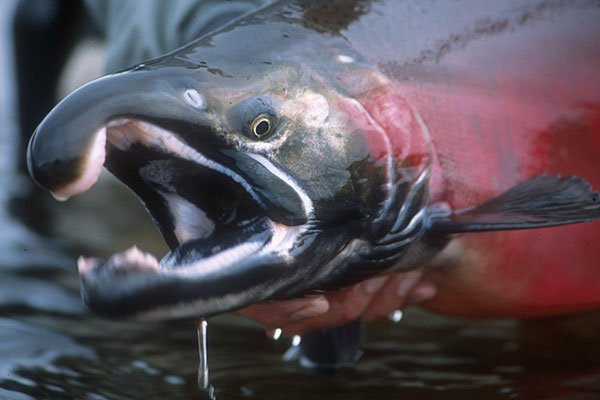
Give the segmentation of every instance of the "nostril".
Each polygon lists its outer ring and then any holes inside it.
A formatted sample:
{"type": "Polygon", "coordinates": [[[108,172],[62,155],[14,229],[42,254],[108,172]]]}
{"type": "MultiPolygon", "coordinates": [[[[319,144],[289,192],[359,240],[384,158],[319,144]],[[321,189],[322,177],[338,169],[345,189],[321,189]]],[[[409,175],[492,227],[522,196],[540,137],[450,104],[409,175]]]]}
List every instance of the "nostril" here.
{"type": "Polygon", "coordinates": [[[188,104],[197,109],[204,109],[205,107],[205,102],[204,98],[197,90],[193,89],[189,88],[191,89],[186,89],[184,92],[184,98],[188,104]]]}

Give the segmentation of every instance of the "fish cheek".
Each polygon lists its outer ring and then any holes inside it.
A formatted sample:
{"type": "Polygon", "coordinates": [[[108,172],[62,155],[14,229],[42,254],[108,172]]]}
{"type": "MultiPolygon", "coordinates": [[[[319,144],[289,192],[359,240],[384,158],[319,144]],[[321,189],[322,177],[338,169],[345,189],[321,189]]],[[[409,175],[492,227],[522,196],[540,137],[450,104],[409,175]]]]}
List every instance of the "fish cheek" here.
{"type": "Polygon", "coordinates": [[[385,174],[384,165],[379,166],[370,154],[364,135],[359,132],[344,132],[342,127],[336,126],[318,130],[302,129],[289,136],[285,144],[277,149],[277,156],[304,189],[313,202],[315,217],[325,224],[338,225],[354,220],[361,219],[382,201],[384,195],[381,190],[384,186],[385,174]]]}
{"type": "Polygon", "coordinates": [[[330,138],[321,130],[308,129],[304,126],[296,128],[276,150],[274,155],[278,162],[297,183],[312,201],[315,207],[315,211],[318,215],[320,203],[334,198],[347,182],[350,176],[345,167],[345,156],[343,147],[330,138]]]}

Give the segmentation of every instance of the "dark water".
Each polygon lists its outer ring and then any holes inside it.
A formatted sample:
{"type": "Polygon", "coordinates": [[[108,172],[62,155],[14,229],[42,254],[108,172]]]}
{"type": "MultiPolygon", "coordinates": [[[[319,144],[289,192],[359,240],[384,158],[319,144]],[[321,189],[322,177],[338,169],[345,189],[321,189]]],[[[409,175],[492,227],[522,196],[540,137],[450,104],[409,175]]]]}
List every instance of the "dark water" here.
{"type": "MultiPolygon", "coordinates": [[[[544,321],[519,326],[511,321],[468,322],[434,316],[410,309],[399,324],[385,321],[371,327],[364,357],[355,368],[332,376],[315,375],[280,359],[288,343],[270,341],[259,328],[235,317],[224,317],[210,322],[208,343],[211,380],[219,399],[253,398],[258,399],[391,399],[513,399],[585,399],[600,398],[600,346],[598,318],[591,315],[564,320],[544,321]]],[[[23,268],[2,274],[0,294],[0,398],[101,399],[166,398],[174,399],[208,398],[197,386],[197,348],[193,321],[184,321],[156,324],[119,323],[100,320],[88,314],[80,305],[75,274],[70,268],[23,268]]]]}
{"type": "MultiPolygon", "coordinates": [[[[109,182],[99,186],[81,198],[60,205],[34,189],[28,179],[17,172],[16,133],[12,72],[4,57],[0,69],[0,256],[0,399],[133,399],[137,398],[202,399],[208,396],[197,388],[198,359],[195,328],[192,320],[155,324],[140,324],[104,321],[89,314],[80,301],[74,260],[81,252],[102,257],[136,243],[157,254],[166,250],[133,196],[109,182]]],[[[331,376],[316,375],[280,358],[289,344],[286,340],[274,342],[266,338],[260,327],[236,317],[226,316],[210,321],[208,346],[211,382],[219,399],[511,399],[600,399],[600,314],[594,313],[569,318],[522,323],[511,321],[464,321],[436,316],[409,309],[399,324],[386,321],[370,326],[364,358],[354,368],[331,376]]],[[[2,3],[0,27],[6,37],[6,3],[2,3]]],[[[6,40],[0,42],[0,54],[9,54],[6,40]]]]}

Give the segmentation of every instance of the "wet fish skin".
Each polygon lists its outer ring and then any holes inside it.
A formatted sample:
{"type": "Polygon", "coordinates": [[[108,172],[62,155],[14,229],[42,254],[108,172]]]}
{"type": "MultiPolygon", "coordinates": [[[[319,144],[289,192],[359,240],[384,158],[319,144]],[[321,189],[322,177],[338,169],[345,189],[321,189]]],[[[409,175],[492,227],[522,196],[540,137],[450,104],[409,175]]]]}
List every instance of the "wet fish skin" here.
{"type": "MultiPolygon", "coordinates": [[[[516,127],[503,139],[487,130],[475,131],[466,118],[485,119],[472,111],[449,116],[447,126],[465,125],[464,132],[442,130],[445,115],[432,111],[431,81],[446,97],[455,94],[473,104],[473,92],[448,89],[439,83],[440,75],[455,78],[456,68],[445,60],[456,58],[486,40],[503,40],[512,30],[523,32],[554,13],[569,22],[591,3],[513,2],[509,4],[471,4],[469,16],[447,4],[434,6],[416,18],[408,5],[392,2],[342,1],[325,4],[310,2],[283,2],[218,31],[178,51],[84,87],[65,100],[42,122],[30,144],[30,169],[35,179],[60,197],[68,197],[88,188],[102,163],[89,161],[91,153],[104,145],[97,131],[108,136],[105,166],[140,196],[173,251],[158,268],[144,257],[128,253],[107,263],[82,261],[81,272],[87,304],[102,314],[117,316],[142,315],[155,318],[219,313],[257,301],[295,296],[314,290],[333,290],[389,269],[404,270],[424,264],[445,246],[453,232],[469,231],[462,220],[449,232],[447,219],[457,220],[455,210],[479,204],[543,170],[523,171],[518,166],[533,156],[519,151],[500,168],[484,160],[481,168],[500,177],[486,181],[480,178],[467,187],[476,188],[457,193],[464,176],[474,176],[455,155],[437,144],[451,138],[463,139],[466,147],[497,140],[504,146],[520,142],[513,138],[524,134],[529,115],[515,117],[516,127]],[[196,261],[222,253],[219,244],[231,241],[233,247],[256,242],[265,253],[211,270],[189,272],[196,261]],[[278,119],[276,135],[256,141],[248,133],[249,122],[262,113],[278,119]],[[216,226],[207,239],[184,223],[182,216],[198,216],[201,209],[216,226]],[[285,251],[267,246],[283,231],[293,241],[285,251]],[[418,20],[435,27],[426,35],[410,32],[418,20]],[[223,168],[215,169],[195,157],[195,151],[223,168]],[[347,13],[325,12],[327,7],[342,9],[347,13]],[[221,195],[225,190],[236,193],[234,197],[221,195]],[[438,37],[457,39],[438,43],[438,37]],[[237,205],[218,208],[229,201],[237,205]]],[[[502,229],[541,226],[595,219],[596,209],[578,214],[595,195],[579,181],[574,181],[582,190],[559,205],[573,209],[576,217],[516,224],[502,221],[502,229]]],[[[549,207],[526,182],[524,206],[549,207]]],[[[542,194],[566,182],[542,177],[542,194]]],[[[506,92],[483,85],[483,93],[502,99],[506,92]]],[[[477,214],[474,221],[492,230],[501,228],[477,214]]],[[[472,79],[457,75],[459,88],[480,78],[479,70],[472,79]]],[[[514,203],[508,203],[519,214],[528,207],[517,208],[514,203]]]]}
{"type": "MultiPolygon", "coordinates": [[[[315,261],[302,260],[303,268],[295,270],[288,265],[301,261],[288,250],[283,254],[267,254],[250,264],[247,274],[237,267],[234,276],[221,277],[221,270],[212,272],[228,284],[211,283],[205,290],[199,290],[194,279],[163,275],[161,285],[149,284],[134,300],[128,295],[154,272],[154,263],[133,250],[105,264],[82,260],[80,270],[85,289],[84,298],[98,313],[127,315],[159,299],[180,309],[187,296],[217,297],[214,307],[188,312],[209,314],[244,305],[241,301],[222,301],[239,282],[249,283],[256,276],[263,277],[260,296],[288,296],[307,291],[301,281],[293,288],[280,276],[277,289],[264,276],[307,274],[344,246],[362,227],[384,199],[385,167],[371,162],[368,147],[351,120],[344,115],[329,115],[327,97],[335,100],[335,88],[326,93],[310,91],[307,78],[317,80],[299,68],[289,68],[290,56],[300,59],[306,56],[275,44],[281,36],[271,33],[272,41],[263,36],[263,46],[275,53],[266,63],[256,48],[248,50],[249,63],[227,69],[218,67],[231,55],[222,53],[221,45],[202,52],[202,60],[195,60],[197,48],[139,66],[131,71],[107,77],[83,88],[59,105],[40,126],[31,143],[29,157],[32,176],[59,197],[68,197],[86,189],[96,180],[99,163],[82,156],[107,146],[102,164],[137,192],[157,222],[166,240],[175,250],[166,263],[189,263],[204,245],[206,255],[213,252],[212,244],[201,244],[190,249],[177,234],[178,226],[165,206],[165,192],[184,200],[185,204],[203,204],[197,193],[190,193],[191,176],[212,184],[220,173],[245,187],[240,196],[271,221],[303,230],[292,250],[312,253],[315,261]],[[253,142],[246,137],[245,115],[265,90],[247,76],[262,77],[260,85],[275,86],[266,103],[279,102],[281,114],[290,118],[285,124],[312,125],[290,135],[277,146],[278,156],[286,160],[283,164],[295,172],[293,179],[260,149],[267,142],[253,142]],[[136,140],[150,126],[163,131],[176,132],[169,145],[160,144],[165,138],[136,140]],[[140,131],[121,125],[122,119],[139,117],[146,123],[140,131]],[[190,89],[206,103],[206,109],[185,101],[190,89]],[[194,157],[206,157],[218,167],[203,165],[192,172],[194,157]],[[287,80],[306,82],[300,87],[280,88],[280,82],[287,80]],[[308,122],[298,121],[298,107],[312,118],[308,122]],[[125,289],[118,295],[114,292],[116,275],[125,289]],[[317,126],[325,121],[346,135],[317,126]],[[321,156],[326,147],[337,157],[328,160],[321,156]],[[146,159],[156,148],[168,154],[151,154],[163,159],[146,159]],[[326,176],[312,167],[317,164],[325,164],[326,176]],[[238,150],[245,147],[253,150],[252,157],[238,150]],[[369,181],[357,175],[367,171],[372,175],[369,181]],[[156,112],[146,113],[154,104],[160,104],[156,112]],[[260,273],[252,272],[252,264],[261,267],[260,273]],[[278,72],[265,74],[264,66],[278,72]],[[63,175],[61,169],[70,170],[71,176],[63,175]],[[236,124],[234,134],[226,131],[236,124]],[[67,123],[73,114],[79,117],[67,123]],[[259,189],[247,189],[251,184],[259,189]]],[[[196,207],[208,210],[210,220],[219,220],[218,198],[214,203],[196,207]]],[[[254,215],[234,221],[238,230],[254,215]]],[[[229,217],[236,219],[242,211],[236,207],[229,217]]],[[[307,29],[299,27],[296,36],[300,37],[307,29]]],[[[271,28],[258,25],[266,33],[271,28]]],[[[229,181],[228,191],[235,189],[229,181]]]]}

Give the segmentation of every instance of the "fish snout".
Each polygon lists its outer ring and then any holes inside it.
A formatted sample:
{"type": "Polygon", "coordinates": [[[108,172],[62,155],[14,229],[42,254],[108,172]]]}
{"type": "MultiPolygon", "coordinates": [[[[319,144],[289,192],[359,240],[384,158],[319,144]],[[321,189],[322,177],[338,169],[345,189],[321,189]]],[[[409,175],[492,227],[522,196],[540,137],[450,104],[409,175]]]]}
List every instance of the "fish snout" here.
{"type": "Polygon", "coordinates": [[[177,78],[168,83],[154,70],[132,70],[100,78],[81,87],[59,102],[37,127],[30,141],[27,154],[27,161],[30,174],[37,184],[50,192],[57,199],[64,200],[86,191],[97,181],[105,161],[107,143],[115,139],[118,143],[118,131],[112,128],[125,124],[129,119],[144,120],[183,120],[196,122],[203,117],[204,98],[197,90],[176,84],[177,78]],[[116,134],[111,138],[111,132],[116,134]]]}

